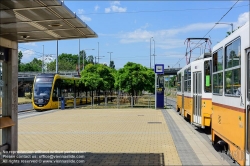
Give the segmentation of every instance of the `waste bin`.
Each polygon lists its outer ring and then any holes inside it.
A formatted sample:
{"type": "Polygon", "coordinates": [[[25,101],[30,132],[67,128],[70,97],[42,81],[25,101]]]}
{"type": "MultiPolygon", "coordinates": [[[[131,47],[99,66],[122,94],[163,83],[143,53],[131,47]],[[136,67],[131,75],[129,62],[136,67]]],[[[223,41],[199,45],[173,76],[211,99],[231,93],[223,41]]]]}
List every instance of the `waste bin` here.
{"type": "Polygon", "coordinates": [[[64,97],[61,97],[61,108],[62,110],[65,109],[65,102],[64,97]]]}

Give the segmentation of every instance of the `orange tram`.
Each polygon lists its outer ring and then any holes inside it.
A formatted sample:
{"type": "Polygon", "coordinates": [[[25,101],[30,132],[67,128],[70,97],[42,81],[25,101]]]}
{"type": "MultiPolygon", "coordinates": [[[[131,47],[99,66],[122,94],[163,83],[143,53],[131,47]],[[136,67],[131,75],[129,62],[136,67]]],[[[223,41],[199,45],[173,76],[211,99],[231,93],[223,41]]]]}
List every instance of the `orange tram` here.
{"type": "Polygon", "coordinates": [[[185,66],[177,74],[177,97],[176,106],[178,113],[185,118],[189,119],[190,123],[202,128],[211,127],[212,143],[215,144],[219,141],[225,142],[224,147],[225,152],[241,165],[250,165],[250,46],[249,21],[247,23],[235,31],[213,47],[211,53],[204,53],[201,57],[185,66]]]}

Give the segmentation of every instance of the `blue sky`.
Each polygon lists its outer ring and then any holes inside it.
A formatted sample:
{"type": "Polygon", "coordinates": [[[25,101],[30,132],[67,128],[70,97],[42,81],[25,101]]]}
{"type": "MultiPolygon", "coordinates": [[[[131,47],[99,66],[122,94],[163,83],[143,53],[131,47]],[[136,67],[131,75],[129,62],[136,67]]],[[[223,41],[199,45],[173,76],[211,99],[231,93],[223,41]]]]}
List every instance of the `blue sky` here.
{"type": "MultiPolygon", "coordinates": [[[[151,39],[151,52],[153,56],[155,47],[155,64],[164,64],[165,68],[169,67],[183,67],[186,63],[185,56],[186,48],[185,39],[193,37],[199,38],[204,37],[210,37],[213,46],[225,37],[227,31],[231,31],[231,26],[224,24],[216,25],[214,29],[208,34],[209,30],[222,18],[221,23],[233,23],[234,29],[242,25],[249,20],[249,1],[239,1],[230,12],[226,14],[229,9],[237,1],[172,1],[168,0],[162,1],[75,1],[67,0],[63,2],[71,11],[76,13],[88,26],[98,34],[98,38],[81,39],[80,49],[96,49],[94,50],[86,50],[87,55],[98,56],[98,41],[99,43],[99,55],[101,58],[98,62],[109,64],[110,56],[109,52],[113,52],[111,58],[115,63],[117,69],[121,68],[129,61],[142,64],[143,66],[150,67],[150,38],[153,37],[156,45],[151,39]]],[[[44,44],[44,55],[51,55],[54,59],[56,56],[56,41],[49,41],[47,42],[20,43],[19,48],[23,53],[22,63],[26,63],[31,61],[35,58],[41,58],[44,44]]],[[[64,53],[78,54],[79,50],[79,39],[67,40],[59,41],[59,54],[64,53]]],[[[198,48],[193,51],[191,60],[199,56],[201,49],[198,48]]],[[[154,57],[152,57],[151,64],[152,68],[154,65],[154,57]]],[[[195,47],[195,44],[190,45],[195,47]]]]}

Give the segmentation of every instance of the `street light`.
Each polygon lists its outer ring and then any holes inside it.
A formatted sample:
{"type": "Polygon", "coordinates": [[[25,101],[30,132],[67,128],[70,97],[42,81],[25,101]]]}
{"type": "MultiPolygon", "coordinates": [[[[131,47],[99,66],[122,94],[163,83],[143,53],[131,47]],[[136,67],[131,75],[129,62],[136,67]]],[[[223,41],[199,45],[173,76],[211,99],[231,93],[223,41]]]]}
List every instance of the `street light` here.
{"type": "Polygon", "coordinates": [[[151,39],[154,37],[151,37],[150,40],[150,70],[151,68],[151,39]]]}
{"type": "Polygon", "coordinates": [[[43,46],[43,56],[42,69],[42,74],[44,71],[44,44],[43,46]]]}
{"type": "Polygon", "coordinates": [[[154,56],[153,54],[154,58],[154,67],[155,65],[155,40],[153,38],[154,46],[154,56]]]}
{"type": "Polygon", "coordinates": [[[95,65],[97,62],[96,61],[96,57],[98,60],[98,65],[99,63],[99,59],[101,59],[101,57],[106,57],[104,56],[97,56],[93,57],[95,58],[95,65]]]}
{"type": "Polygon", "coordinates": [[[233,23],[214,23],[217,24],[224,24],[231,25],[232,28],[232,32],[230,33],[233,33],[233,23]]]}
{"type": "MultiPolygon", "coordinates": [[[[83,50],[86,56],[86,50],[96,50],[94,49],[83,49],[83,50]]],[[[83,71],[84,69],[84,54],[83,56],[83,71]]],[[[79,55],[79,57],[80,57],[80,56],[79,55]]]]}
{"type": "MultiPolygon", "coordinates": [[[[111,53],[114,53],[112,52],[108,52],[106,53],[110,53],[110,64],[111,64],[111,53]]],[[[110,66],[110,65],[109,65],[109,66],[110,66]]]]}

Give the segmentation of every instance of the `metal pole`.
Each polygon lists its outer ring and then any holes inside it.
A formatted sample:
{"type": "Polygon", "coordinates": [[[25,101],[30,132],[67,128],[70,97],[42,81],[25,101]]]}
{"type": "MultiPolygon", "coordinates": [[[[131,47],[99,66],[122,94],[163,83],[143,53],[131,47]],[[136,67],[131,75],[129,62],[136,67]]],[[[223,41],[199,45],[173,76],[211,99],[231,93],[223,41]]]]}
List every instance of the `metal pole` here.
{"type": "Polygon", "coordinates": [[[150,70],[151,68],[151,40],[152,36],[150,39],[150,70]]]}
{"type": "Polygon", "coordinates": [[[98,43],[98,65],[99,63],[99,41],[98,43]]]}
{"type": "Polygon", "coordinates": [[[58,73],[58,39],[57,41],[57,51],[56,64],[56,73],[58,73]]]}
{"type": "Polygon", "coordinates": [[[155,40],[153,38],[154,44],[154,66],[155,64],[155,40]]]}
{"type": "Polygon", "coordinates": [[[42,74],[44,71],[44,44],[43,46],[43,55],[42,68],[42,74]]]}
{"type": "Polygon", "coordinates": [[[83,71],[84,69],[84,62],[85,58],[84,60],[84,55],[86,55],[85,50],[82,51],[84,51],[83,54],[83,71]]]}
{"type": "Polygon", "coordinates": [[[80,38],[79,40],[79,51],[78,64],[78,70],[80,73],[80,38]]]}
{"type": "Polygon", "coordinates": [[[112,52],[108,52],[106,53],[110,53],[110,64],[109,67],[111,64],[111,53],[114,53],[112,52]]]}
{"type": "Polygon", "coordinates": [[[232,34],[233,32],[233,23],[231,24],[232,28],[232,34]]]}
{"type": "Polygon", "coordinates": [[[157,109],[157,74],[155,72],[155,109],[157,109]]]}

